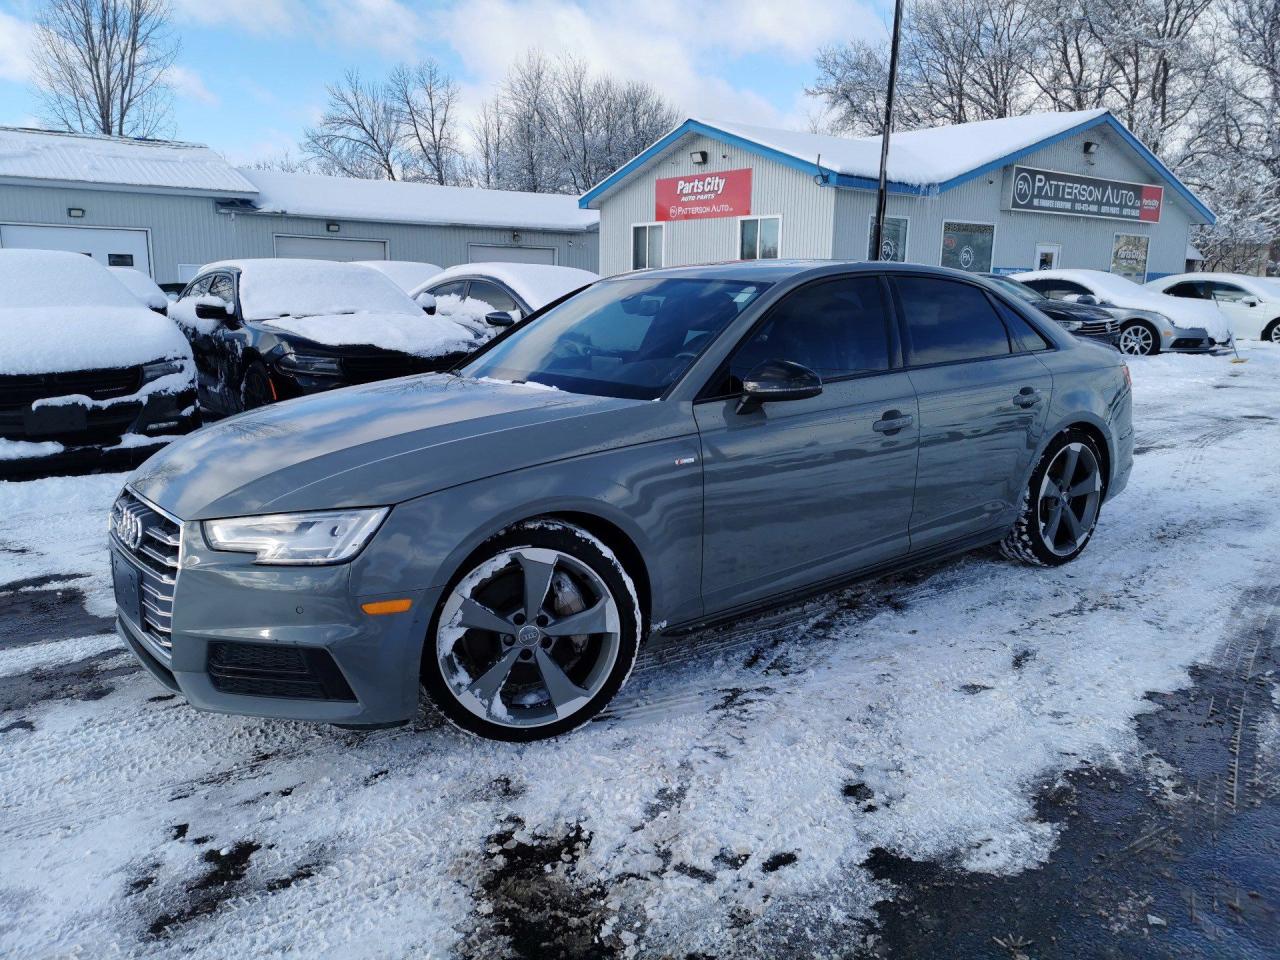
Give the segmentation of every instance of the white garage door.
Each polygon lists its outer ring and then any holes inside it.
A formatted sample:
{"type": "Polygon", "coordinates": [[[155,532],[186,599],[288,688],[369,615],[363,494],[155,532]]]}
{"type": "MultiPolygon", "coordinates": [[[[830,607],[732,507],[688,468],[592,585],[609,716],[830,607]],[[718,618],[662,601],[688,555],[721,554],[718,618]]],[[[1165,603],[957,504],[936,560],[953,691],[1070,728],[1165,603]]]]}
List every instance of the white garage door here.
{"type": "Polygon", "coordinates": [[[275,235],[275,256],[283,258],[319,259],[338,261],[379,260],[387,258],[386,241],[362,239],[339,239],[327,237],[311,237],[275,235]]]}
{"type": "Polygon", "coordinates": [[[0,247],[57,250],[84,253],[106,266],[131,266],[150,277],[151,273],[148,251],[147,232],[143,230],[117,229],[86,227],[0,224],[0,247]]]}
{"type": "Polygon", "coordinates": [[[492,261],[549,264],[554,265],[556,261],[556,250],[550,247],[539,247],[496,245],[472,243],[469,246],[469,262],[488,262],[492,261]]]}

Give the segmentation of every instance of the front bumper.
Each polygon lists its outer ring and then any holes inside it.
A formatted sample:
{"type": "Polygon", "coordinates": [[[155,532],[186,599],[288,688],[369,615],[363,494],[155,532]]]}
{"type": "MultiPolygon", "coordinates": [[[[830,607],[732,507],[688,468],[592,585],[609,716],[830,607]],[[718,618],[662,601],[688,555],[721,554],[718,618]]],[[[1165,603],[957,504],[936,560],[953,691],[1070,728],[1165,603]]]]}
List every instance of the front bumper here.
{"type": "MultiPolygon", "coordinates": [[[[372,617],[361,610],[362,603],[388,596],[352,596],[350,565],[312,567],[256,566],[248,555],[213,552],[204,545],[198,523],[182,523],[182,554],[172,588],[170,633],[164,638],[129,614],[138,607],[122,591],[130,590],[128,578],[117,578],[117,631],[145,668],[160,682],[201,710],[275,718],[376,726],[411,720],[418,710],[420,657],[429,619],[440,590],[409,590],[395,594],[414,601],[408,613],[372,617]]],[[[121,560],[137,566],[137,559],[113,536],[110,550],[121,560]]]]}
{"type": "Polygon", "coordinates": [[[1183,328],[1175,326],[1171,329],[1165,328],[1162,332],[1164,343],[1163,349],[1170,352],[1201,354],[1215,353],[1230,350],[1233,345],[1233,339],[1229,337],[1220,343],[1203,328],[1183,328]]]}

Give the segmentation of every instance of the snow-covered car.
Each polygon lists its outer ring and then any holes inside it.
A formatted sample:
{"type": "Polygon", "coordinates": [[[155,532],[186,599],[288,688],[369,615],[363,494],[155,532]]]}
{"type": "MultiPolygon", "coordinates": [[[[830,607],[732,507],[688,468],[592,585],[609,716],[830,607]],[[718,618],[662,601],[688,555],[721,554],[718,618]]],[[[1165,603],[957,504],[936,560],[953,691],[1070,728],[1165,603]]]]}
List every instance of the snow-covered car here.
{"type": "Polygon", "coordinates": [[[466,325],[482,338],[491,337],[497,328],[509,326],[568,294],[599,280],[599,275],[582,269],[550,265],[500,262],[483,262],[457,265],[444,270],[410,293],[426,312],[447,317],[466,325]]]}
{"type": "Polygon", "coordinates": [[[481,343],[473,332],[445,317],[428,315],[385,275],[359,264],[305,259],[246,259],[209,264],[189,283],[169,313],[191,342],[198,374],[199,399],[202,410],[213,416],[227,415],[283,399],[354,384],[446,369],[481,343]]]}
{"type": "Polygon", "coordinates": [[[1006,276],[993,273],[980,274],[1000,290],[1036,308],[1076,336],[1118,348],[1119,336],[1119,323],[1105,308],[1049,298],[1023,283],[1006,276]]]}
{"type": "Polygon", "coordinates": [[[1120,323],[1119,349],[1126,354],[1144,356],[1163,352],[1208,353],[1232,344],[1232,336],[1228,320],[1216,305],[1171,297],[1109,272],[1083,269],[1055,269],[1014,274],[1012,279],[1019,280],[1049,298],[1107,308],[1120,323]]]}
{"type": "Polygon", "coordinates": [[[1163,294],[1178,298],[1213,302],[1228,316],[1234,334],[1239,337],[1280,343],[1280,280],[1228,273],[1205,272],[1173,275],[1149,282],[1146,286],[1163,294]]]}
{"type": "Polygon", "coordinates": [[[132,267],[108,267],[107,269],[141,302],[150,309],[163,315],[167,315],[167,309],[170,302],[169,298],[153,279],[132,267]]]}
{"type": "Polygon", "coordinates": [[[194,425],[195,384],[191,350],[172,322],[146,308],[110,271],[83,254],[57,251],[0,249],[0,462],[52,457],[65,461],[113,447],[133,448],[159,444],[194,425]]]}
{"type": "Polygon", "coordinates": [[[407,293],[420,288],[439,273],[442,268],[438,265],[426,262],[389,260],[371,260],[367,261],[352,261],[381,272],[407,293]]]}

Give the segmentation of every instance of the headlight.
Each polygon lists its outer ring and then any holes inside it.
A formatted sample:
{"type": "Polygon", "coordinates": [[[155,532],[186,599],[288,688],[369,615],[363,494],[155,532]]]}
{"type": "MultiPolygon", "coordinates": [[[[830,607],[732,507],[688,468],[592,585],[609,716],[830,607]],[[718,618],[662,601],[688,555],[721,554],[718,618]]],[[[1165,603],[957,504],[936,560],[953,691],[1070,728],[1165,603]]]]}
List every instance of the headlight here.
{"type": "Polygon", "coordinates": [[[1059,322],[1064,329],[1070,332],[1076,332],[1082,329],[1084,325],[1083,322],[1076,320],[1060,320],[1059,322]]]}
{"type": "Polygon", "coordinates": [[[160,360],[142,365],[142,383],[148,383],[165,376],[183,372],[186,364],[180,360],[160,360]]]}
{"type": "Polygon", "coordinates": [[[279,359],[278,364],[283,370],[312,376],[341,376],[343,372],[340,360],[334,357],[319,356],[293,353],[286,353],[279,359]]]}
{"type": "Polygon", "coordinates": [[[205,539],[213,550],[256,554],[255,563],[264,564],[316,565],[341,563],[354,557],[372,537],[390,509],[384,508],[310,512],[209,520],[203,523],[205,539]]]}

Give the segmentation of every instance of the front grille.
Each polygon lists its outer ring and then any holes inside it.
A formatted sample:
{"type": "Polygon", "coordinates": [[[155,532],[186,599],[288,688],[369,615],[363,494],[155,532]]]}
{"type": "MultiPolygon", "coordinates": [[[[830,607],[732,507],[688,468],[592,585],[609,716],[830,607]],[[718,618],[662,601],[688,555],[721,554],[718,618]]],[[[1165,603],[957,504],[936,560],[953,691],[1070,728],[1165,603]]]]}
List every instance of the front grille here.
{"type": "Polygon", "coordinates": [[[1086,321],[1077,332],[1078,334],[1089,337],[1098,337],[1105,338],[1114,334],[1116,330],[1116,323],[1113,319],[1106,321],[1086,321]]]}
{"type": "Polygon", "coordinates": [[[441,371],[453,366],[464,354],[453,353],[442,356],[425,358],[406,354],[388,352],[383,354],[343,357],[342,363],[345,379],[352,384],[366,383],[417,374],[441,371]]]}
{"type": "Polygon", "coordinates": [[[349,685],[329,653],[322,649],[265,644],[213,642],[208,647],[208,671],[213,686],[220,692],[256,696],[298,699],[352,701],[356,699],[349,685]]]}
{"type": "Polygon", "coordinates": [[[37,400],[82,394],[94,400],[107,400],[136,393],[141,387],[141,366],[46,374],[0,375],[0,409],[25,409],[37,400]]]}
{"type": "Polygon", "coordinates": [[[167,651],[171,648],[173,600],[180,559],[180,528],[177,523],[125,489],[112,507],[112,538],[117,547],[135,559],[141,570],[141,626],[151,639],[167,651]],[[116,534],[118,518],[128,515],[138,519],[142,532],[141,539],[136,547],[129,546],[116,534]]]}

